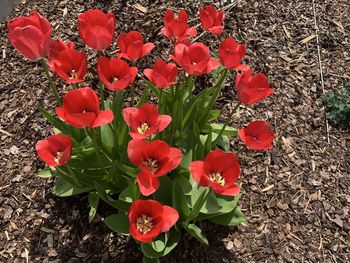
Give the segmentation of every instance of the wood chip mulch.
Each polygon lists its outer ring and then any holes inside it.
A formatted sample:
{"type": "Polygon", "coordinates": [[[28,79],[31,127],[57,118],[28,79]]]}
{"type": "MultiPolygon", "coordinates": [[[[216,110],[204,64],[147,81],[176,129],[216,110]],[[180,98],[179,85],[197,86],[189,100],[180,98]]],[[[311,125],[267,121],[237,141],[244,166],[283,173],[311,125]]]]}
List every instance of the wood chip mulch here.
{"type": "MultiPolygon", "coordinates": [[[[239,127],[254,119],[268,120],[276,133],[274,148],[267,152],[257,152],[244,151],[240,156],[242,170],[243,194],[240,204],[249,222],[247,227],[226,228],[204,223],[205,232],[211,244],[208,248],[187,235],[183,236],[182,244],[161,262],[350,262],[350,141],[349,130],[330,129],[330,144],[326,144],[326,134],[321,96],[320,73],[318,61],[312,0],[281,1],[257,0],[243,0],[226,15],[226,32],[224,36],[231,35],[248,46],[248,53],[244,61],[258,71],[266,73],[276,93],[266,100],[248,108],[243,108],[234,116],[233,123],[239,127]]],[[[34,153],[34,142],[50,134],[50,127],[37,110],[39,105],[53,110],[53,98],[49,92],[48,84],[38,65],[26,61],[14,51],[7,39],[6,25],[3,21],[0,25],[0,115],[0,262],[141,262],[142,256],[134,241],[110,232],[98,217],[92,224],[88,223],[88,203],[86,197],[58,198],[50,193],[53,182],[34,177],[43,166],[34,153]]],[[[57,1],[23,0],[7,18],[8,19],[36,10],[48,18],[54,29],[54,36],[76,42],[79,48],[84,48],[77,31],[77,16],[91,7],[114,11],[117,17],[118,32],[134,29],[142,31],[145,39],[156,42],[157,47],[143,67],[156,58],[166,57],[162,51],[170,46],[163,36],[156,36],[162,23],[160,18],[166,8],[185,9],[194,17],[199,7],[211,1],[149,1],[69,0],[57,1]]],[[[350,6],[348,0],[315,0],[318,23],[322,64],[326,90],[340,89],[350,78],[350,6]]],[[[232,80],[225,88],[219,105],[225,113],[234,106],[234,86],[232,80]]],[[[212,48],[217,47],[218,41],[212,41],[212,48]]],[[[68,89],[59,81],[62,90],[68,89]]]]}

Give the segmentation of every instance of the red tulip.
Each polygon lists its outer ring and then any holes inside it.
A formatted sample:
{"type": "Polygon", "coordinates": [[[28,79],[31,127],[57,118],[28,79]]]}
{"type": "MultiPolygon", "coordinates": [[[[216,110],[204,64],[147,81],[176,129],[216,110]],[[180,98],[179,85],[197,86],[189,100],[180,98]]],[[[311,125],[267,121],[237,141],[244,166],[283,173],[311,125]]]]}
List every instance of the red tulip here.
{"type": "Polygon", "coordinates": [[[175,46],[175,50],[174,55],[171,55],[170,58],[174,59],[188,74],[196,76],[209,73],[210,72],[217,68],[220,64],[218,60],[214,58],[210,57],[210,52],[208,47],[201,43],[196,42],[187,46],[183,44],[179,44],[175,46]]]}
{"type": "Polygon", "coordinates": [[[204,7],[204,8],[200,10],[200,20],[201,24],[204,29],[205,30],[210,32],[214,34],[214,35],[218,35],[222,33],[224,29],[222,25],[223,21],[224,21],[225,15],[224,11],[217,11],[215,7],[211,5],[209,5],[204,7]]]}
{"type": "Polygon", "coordinates": [[[129,229],[130,234],[137,240],[141,242],[150,242],[161,233],[169,231],[171,227],[175,225],[179,218],[179,215],[176,209],[166,205],[161,205],[158,201],[152,200],[140,200],[140,199],[133,202],[130,208],[128,215],[130,224],[129,229]]]}
{"type": "Polygon", "coordinates": [[[39,140],[36,144],[36,150],[39,157],[42,160],[49,166],[61,166],[65,164],[70,160],[72,153],[72,142],[70,137],[62,134],[53,135],[49,136],[46,140],[39,140]]]}
{"type": "Polygon", "coordinates": [[[267,122],[261,121],[253,121],[245,128],[239,129],[238,135],[245,145],[249,148],[253,150],[260,150],[271,149],[272,147],[271,143],[273,142],[274,138],[274,132],[267,127],[269,126],[267,122]]]}
{"type": "Polygon", "coordinates": [[[130,132],[130,136],[134,139],[142,139],[149,138],[151,134],[156,134],[164,130],[168,126],[172,119],[169,115],[160,115],[156,106],[148,103],[147,103],[138,108],[130,107],[123,109],[124,118],[127,124],[132,130],[132,132],[130,132]]]}
{"type": "Polygon", "coordinates": [[[63,107],[57,107],[56,110],[57,115],[63,120],[73,126],[79,128],[87,127],[92,128],[98,127],[110,123],[113,119],[113,112],[110,110],[99,111],[99,99],[97,95],[94,90],[88,87],[85,87],[74,90],[70,90],[64,97],[63,100],[63,107]]]}
{"type": "Polygon", "coordinates": [[[59,40],[55,40],[51,41],[50,46],[48,57],[52,60],[53,59],[58,59],[60,53],[65,50],[68,49],[74,49],[74,43],[70,41],[66,43],[60,39],[59,40]]]}
{"type": "Polygon", "coordinates": [[[242,74],[238,74],[236,77],[236,86],[238,99],[243,103],[248,105],[256,103],[262,100],[272,94],[275,90],[274,88],[270,88],[267,78],[263,73],[259,73],[253,76],[250,68],[242,74]]]}
{"type": "Polygon", "coordinates": [[[165,14],[165,17],[163,18],[164,26],[161,30],[162,34],[168,38],[172,41],[176,41],[176,44],[182,43],[187,41],[191,36],[195,36],[197,33],[197,31],[195,27],[188,27],[187,23],[188,19],[188,15],[185,10],[180,11],[177,18],[174,17],[174,14],[172,10],[167,10],[165,14]]]}
{"type": "Polygon", "coordinates": [[[50,60],[48,64],[52,71],[68,83],[74,83],[83,82],[87,69],[87,55],[83,52],[79,52],[73,48],[67,48],[60,52],[54,59],[50,60]]]}
{"type": "Polygon", "coordinates": [[[231,38],[226,38],[221,44],[219,50],[219,54],[221,63],[227,68],[230,69],[236,69],[240,70],[239,66],[240,66],[241,61],[245,55],[246,49],[245,45],[241,44],[238,44],[235,39],[231,38]]]}
{"type": "Polygon", "coordinates": [[[115,28],[116,21],[115,20],[115,16],[111,13],[105,13],[98,9],[92,9],[80,15],[78,19],[78,25],[79,33],[84,42],[90,47],[97,50],[103,50],[107,48],[111,45],[113,39],[115,28]]]}
{"type": "Polygon", "coordinates": [[[154,64],[153,69],[145,69],[144,72],[145,76],[156,86],[162,88],[166,88],[171,85],[176,84],[176,78],[178,73],[178,69],[174,63],[168,63],[168,64],[162,60],[159,60],[154,64]]]}
{"type": "Polygon", "coordinates": [[[109,90],[114,91],[120,91],[127,88],[134,80],[137,74],[138,70],[136,67],[131,67],[124,61],[118,58],[112,59],[105,57],[100,57],[97,62],[97,69],[98,75],[100,79],[109,90]]]}
{"type": "Polygon", "coordinates": [[[156,46],[152,43],[148,43],[144,44],[143,39],[143,38],[140,32],[134,31],[132,31],[128,33],[122,33],[118,38],[117,42],[121,53],[118,53],[118,57],[133,61],[137,60],[145,56],[151,52],[151,50],[156,46]]]}
{"type": "Polygon", "coordinates": [[[160,183],[158,177],[166,175],[169,172],[177,167],[181,161],[182,157],[181,151],[177,148],[171,147],[165,142],[160,140],[156,140],[149,142],[142,140],[131,140],[128,145],[128,155],[130,162],[141,169],[139,173],[136,178],[139,186],[140,191],[144,196],[148,196],[155,192],[159,187],[160,183]]]}
{"type": "Polygon", "coordinates": [[[203,161],[195,161],[190,164],[189,169],[194,179],[200,186],[205,187],[212,187],[212,191],[218,194],[230,196],[234,196],[238,195],[240,190],[240,186],[236,183],[240,173],[240,166],[238,162],[237,157],[234,153],[227,153],[221,150],[214,150],[207,155],[203,161]]]}
{"type": "Polygon", "coordinates": [[[8,22],[7,26],[8,28],[8,37],[10,41],[17,51],[29,60],[36,61],[47,56],[49,51],[50,41],[52,30],[51,26],[47,19],[36,12],[32,12],[29,16],[26,17],[22,16],[15,18],[8,22]]]}

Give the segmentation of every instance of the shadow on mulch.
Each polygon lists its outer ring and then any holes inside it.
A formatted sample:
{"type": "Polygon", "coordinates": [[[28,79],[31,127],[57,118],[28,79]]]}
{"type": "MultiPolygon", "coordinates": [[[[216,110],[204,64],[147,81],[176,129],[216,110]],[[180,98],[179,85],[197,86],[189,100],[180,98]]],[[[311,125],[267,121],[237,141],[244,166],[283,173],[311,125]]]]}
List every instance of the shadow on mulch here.
{"type": "MultiPolygon", "coordinates": [[[[105,203],[100,203],[99,214],[95,220],[91,223],[88,222],[88,205],[87,196],[83,195],[67,198],[60,198],[48,193],[44,198],[49,200],[49,205],[51,209],[49,214],[43,214],[44,219],[42,223],[32,230],[30,241],[29,254],[34,262],[110,262],[133,263],[142,262],[142,253],[138,244],[131,238],[119,235],[113,232],[101,221],[101,217],[113,213],[112,209],[105,203]],[[35,255],[48,255],[43,261],[41,256],[36,257],[35,255]]],[[[233,262],[237,259],[224,246],[223,240],[234,230],[229,228],[212,224],[208,222],[199,222],[200,225],[209,241],[210,246],[203,245],[186,233],[182,235],[181,240],[178,247],[171,252],[168,256],[162,258],[162,262],[176,263],[185,262],[233,262]]],[[[48,204],[41,202],[43,207],[47,208],[48,204]]],[[[44,200],[35,200],[39,202],[44,200]]]]}

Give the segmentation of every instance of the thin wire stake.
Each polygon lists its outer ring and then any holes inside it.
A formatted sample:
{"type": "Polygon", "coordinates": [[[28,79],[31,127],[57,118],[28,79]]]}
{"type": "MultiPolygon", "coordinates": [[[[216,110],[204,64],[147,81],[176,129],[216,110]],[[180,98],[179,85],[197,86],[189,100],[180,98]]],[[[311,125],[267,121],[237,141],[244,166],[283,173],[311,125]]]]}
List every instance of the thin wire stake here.
{"type": "MultiPolygon", "coordinates": [[[[322,67],[321,54],[319,40],[319,31],[317,21],[317,17],[315,4],[315,0],[312,0],[312,4],[314,20],[315,25],[316,37],[317,49],[318,57],[318,61],[320,73],[320,76],[322,91],[323,96],[325,93],[325,89],[323,71],[322,67]]],[[[325,121],[326,131],[326,135],[327,143],[330,144],[329,127],[328,119],[327,118],[326,114],[326,110],[324,106],[323,105],[325,121]]]]}

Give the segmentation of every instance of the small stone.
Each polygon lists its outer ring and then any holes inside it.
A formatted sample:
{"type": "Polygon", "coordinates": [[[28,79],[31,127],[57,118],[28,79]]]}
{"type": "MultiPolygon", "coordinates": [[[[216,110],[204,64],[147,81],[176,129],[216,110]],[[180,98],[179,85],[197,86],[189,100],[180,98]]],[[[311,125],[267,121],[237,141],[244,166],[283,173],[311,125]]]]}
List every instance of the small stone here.
{"type": "Polygon", "coordinates": [[[234,244],[232,241],[228,241],[230,242],[227,242],[226,247],[227,250],[231,250],[233,248],[234,244]]]}
{"type": "Polygon", "coordinates": [[[234,242],[235,247],[238,249],[242,249],[243,247],[243,243],[239,240],[236,238],[235,237],[233,244],[234,242]]]}
{"type": "Polygon", "coordinates": [[[17,155],[19,152],[19,148],[17,146],[13,145],[10,149],[10,153],[14,155],[17,155]]]}
{"type": "Polygon", "coordinates": [[[23,171],[27,173],[27,172],[31,171],[32,167],[30,166],[25,166],[23,169],[23,171]]]}

